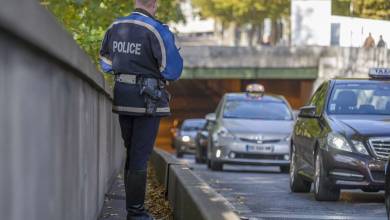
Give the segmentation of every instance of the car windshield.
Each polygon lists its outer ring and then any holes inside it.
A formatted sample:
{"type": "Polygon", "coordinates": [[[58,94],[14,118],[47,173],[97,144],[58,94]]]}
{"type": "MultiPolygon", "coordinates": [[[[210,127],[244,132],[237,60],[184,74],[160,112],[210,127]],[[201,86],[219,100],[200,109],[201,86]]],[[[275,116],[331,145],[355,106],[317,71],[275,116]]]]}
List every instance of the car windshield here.
{"type": "Polygon", "coordinates": [[[227,102],[224,108],[223,118],[228,118],[252,119],[271,120],[292,120],[293,118],[291,113],[288,107],[285,103],[281,102],[268,101],[250,100],[232,100],[227,102]]]}
{"type": "Polygon", "coordinates": [[[181,129],[181,130],[186,131],[196,131],[201,130],[204,126],[206,122],[205,120],[187,120],[185,121],[184,121],[182,126],[181,129]]]}
{"type": "Polygon", "coordinates": [[[375,82],[377,83],[344,83],[336,84],[332,92],[328,106],[328,114],[353,114],[376,115],[390,115],[390,83],[383,82],[383,83],[375,82]]]}

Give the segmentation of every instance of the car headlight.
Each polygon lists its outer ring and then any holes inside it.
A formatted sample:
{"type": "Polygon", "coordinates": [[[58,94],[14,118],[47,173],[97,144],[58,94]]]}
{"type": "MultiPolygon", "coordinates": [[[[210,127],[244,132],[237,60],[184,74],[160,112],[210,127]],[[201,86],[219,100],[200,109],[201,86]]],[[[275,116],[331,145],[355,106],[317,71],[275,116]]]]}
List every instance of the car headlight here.
{"type": "Polygon", "coordinates": [[[234,135],[225,128],[223,127],[219,127],[221,128],[217,131],[217,135],[224,138],[234,138],[234,135]]]}
{"type": "Polygon", "coordinates": [[[359,153],[363,154],[368,155],[368,152],[366,148],[363,143],[363,142],[358,141],[354,140],[352,140],[352,142],[355,148],[359,153]]]}
{"type": "Polygon", "coordinates": [[[221,141],[222,138],[222,140],[231,139],[235,139],[235,136],[225,128],[224,127],[220,127],[214,134],[213,132],[212,139],[215,143],[217,143],[221,141]]]}
{"type": "Polygon", "coordinates": [[[335,149],[351,152],[352,152],[352,149],[345,137],[342,136],[342,135],[334,133],[330,133],[327,138],[327,142],[329,146],[335,149]]]}
{"type": "Polygon", "coordinates": [[[183,142],[188,142],[192,139],[188,136],[184,136],[181,138],[183,142]]]}

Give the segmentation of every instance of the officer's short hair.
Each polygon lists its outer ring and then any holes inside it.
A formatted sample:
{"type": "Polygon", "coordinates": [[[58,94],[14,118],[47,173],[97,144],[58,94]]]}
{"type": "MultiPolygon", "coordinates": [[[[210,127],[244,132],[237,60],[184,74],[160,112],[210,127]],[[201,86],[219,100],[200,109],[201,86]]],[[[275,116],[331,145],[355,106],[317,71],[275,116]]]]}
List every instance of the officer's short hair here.
{"type": "Polygon", "coordinates": [[[137,2],[145,6],[149,5],[150,4],[155,2],[157,0],[134,0],[137,2]]]}

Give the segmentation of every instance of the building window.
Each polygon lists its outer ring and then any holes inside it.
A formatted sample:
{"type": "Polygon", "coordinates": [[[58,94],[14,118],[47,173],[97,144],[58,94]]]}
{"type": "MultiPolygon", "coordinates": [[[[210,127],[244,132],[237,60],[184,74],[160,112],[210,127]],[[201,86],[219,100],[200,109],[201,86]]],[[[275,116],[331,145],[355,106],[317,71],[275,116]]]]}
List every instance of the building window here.
{"type": "Polygon", "coordinates": [[[331,26],[331,46],[340,46],[340,23],[332,23],[331,26]]]}

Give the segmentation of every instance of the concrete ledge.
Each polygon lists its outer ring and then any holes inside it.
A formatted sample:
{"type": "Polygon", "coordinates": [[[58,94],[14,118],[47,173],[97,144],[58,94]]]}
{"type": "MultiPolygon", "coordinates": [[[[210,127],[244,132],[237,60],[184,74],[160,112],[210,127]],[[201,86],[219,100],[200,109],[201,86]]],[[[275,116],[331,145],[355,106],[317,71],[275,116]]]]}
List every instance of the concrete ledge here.
{"type": "Polygon", "coordinates": [[[181,79],[295,79],[293,80],[302,79],[308,79],[312,80],[317,79],[318,75],[318,67],[308,67],[306,68],[185,68],[182,75],[181,79]]]}
{"type": "Polygon", "coordinates": [[[91,85],[99,90],[104,91],[107,96],[112,97],[112,91],[105,81],[102,74],[98,72],[95,66],[83,50],[76,44],[71,35],[64,30],[52,14],[40,5],[38,1],[22,0],[2,0],[0,10],[0,32],[3,28],[6,32],[10,33],[19,38],[25,43],[29,44],[56,59],[60,62],[73,69],[78,71],[71,71],[80,77],[84,80],[88,81],[91,85]]]}
{"type": "Polygon", "coordinates": [[[156,173],[160,182],[166,186],[168,200],[173,209],[174,219],[181,220],[237,220],[241,218],[234,212],[232,207],[228,201],[216,192],[202,180],[191,171],[190,168],[176,160],[173,156],[163,151],[156,149],[153,153],[151,159],[152,165],[156,168],[156,173]]]}
{"type": "Polygon", "coordinates": [[[168,174],[169,170],[169,166],[173,165],[177,165],[184,164],[174,158],[168,153],[164,151],[157,149],[155,149],[151,156],[151,160],[154,167],[156,171],[156,175],[159,182],[167,189],[168,187],[168,178],[166,178],[170,175],[168,174]]]}

